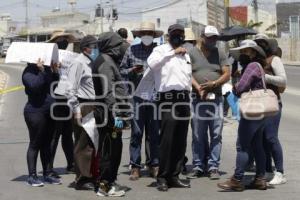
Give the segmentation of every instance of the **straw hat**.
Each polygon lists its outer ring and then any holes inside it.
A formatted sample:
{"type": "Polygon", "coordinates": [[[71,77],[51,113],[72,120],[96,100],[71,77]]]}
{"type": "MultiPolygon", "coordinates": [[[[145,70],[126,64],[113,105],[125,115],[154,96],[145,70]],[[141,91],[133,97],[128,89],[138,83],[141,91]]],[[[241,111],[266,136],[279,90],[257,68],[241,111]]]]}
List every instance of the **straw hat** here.
{"type": "Polygon", "coordinates": [[[138,37],[140,37],[142,32],[147,31],[151,31],[155,33],[154,36],[156,38],[161,37],[163,35],[163,31],[157,30],[155,28],[155,24],[150,22],[142,22],[139,28],[132,31],[132,34],[138,37]]]}
{"type": "Polygon", "coordinates": [[[71,43],[75,42],[76,40],[76,39],[71,33],[67,33],[62,30],[55,30],[57,31],[53,31],[53,32],[50,39],[47,41],[48,43],[55,42],[58,38],[63,37],[67,38],[68,42],[71,43]]]}
{"type": "Polygon", "coordinates": [[[253,49],[263,57],[266,58],[266,55],[263,49],[259,46],[257,44],[255,41],[247,39],[248,40],[245,40],[241,41],[240,45],[239,47],[230,49],[231,55],[236,59],[238,59],[240,55],[240,50],[248,48],[252,48],[253,49]]]}
{"type": "Polygon", "coordinates": [[[185,41],[196,41],[196,38],[194,32],[193,33],[192,28],[185,28],[185,41]]]}

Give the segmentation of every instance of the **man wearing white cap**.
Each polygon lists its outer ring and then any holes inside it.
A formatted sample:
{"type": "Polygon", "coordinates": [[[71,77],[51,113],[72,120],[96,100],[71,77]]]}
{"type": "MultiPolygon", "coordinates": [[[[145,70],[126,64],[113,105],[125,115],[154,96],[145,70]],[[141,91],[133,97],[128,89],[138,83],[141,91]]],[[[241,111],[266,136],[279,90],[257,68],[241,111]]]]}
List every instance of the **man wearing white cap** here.
{"type": "Polygon", "coordinates": [[[193,68],[193,91],[195,95],[193,97],[193,111],[192,126],[193,138],[192,142],[193,160],[194,169],[187,177],[191,179],[200,177],[204,175],[207,168],[211,180],[219,179],[219,169],[222,144],[223,114],[223,98],[221,88],[223,84],[229,81],[230,75],[229,62],[225,53],[216,47],[216,44],[219,34],[218,30],[212,26],[206,26],[202,34],[201,39],[195,48],[194,48],[189,52],[193,68]],[[210,136],[210,145],[208,138],[208,129],[210,136]]]}

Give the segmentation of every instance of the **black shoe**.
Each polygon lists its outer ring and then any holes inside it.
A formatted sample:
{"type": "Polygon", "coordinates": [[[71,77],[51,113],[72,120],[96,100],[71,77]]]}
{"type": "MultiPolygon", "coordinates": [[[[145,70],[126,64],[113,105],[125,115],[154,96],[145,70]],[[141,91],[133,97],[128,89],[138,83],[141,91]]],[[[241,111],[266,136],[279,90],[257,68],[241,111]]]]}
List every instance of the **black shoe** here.
{"type": "Polygon", "coordinates": [[[175,188],[188,188],[192,187],[189,185],[191,184],[183,181],[182,181],[178,178],[173,178],[175,179],[171,179],[168,183],[169,186],[175,188]]]}
{"type": "Polygon", "coordinates": [[[75,167],[73,166],[68,166],[66,169],[66,174],[75,174],[75,167]]]}
{"type": "Polygon", "coordinates": [[[95,190],[95,185],[91,182],[80,182],[80,181],[76,183],[75,190],[95,190]]]}
{"type": "Polygon", "coordinates": [[[158,191],[165,192],[169,191],[168,190],[168,185],[166,183],[162,182],[157,182],[157,187],[158,191]]]}
{"type": "Polygon", "coordinates": [[[57,179],[60,179],[61,177],[57,172],[53,171],[51,171],[47,176],[57,179]]]}
{"type": "Polygon", "coordinates": [[[194,179],[202,177],[205,175],[203,171],[199,170],[192,170],[192,172],[190,172],[187,176],[188,179],[194,179]]]}

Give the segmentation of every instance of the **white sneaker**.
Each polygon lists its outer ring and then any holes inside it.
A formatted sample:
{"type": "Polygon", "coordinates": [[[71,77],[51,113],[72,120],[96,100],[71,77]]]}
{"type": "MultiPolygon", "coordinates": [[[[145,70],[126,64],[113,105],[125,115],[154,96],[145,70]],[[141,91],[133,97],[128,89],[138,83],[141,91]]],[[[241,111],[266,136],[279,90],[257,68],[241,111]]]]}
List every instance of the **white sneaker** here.
{"type": "Polygon", "coordinates": [[[287,180],[284,174],[283,174],[279,172],[275,172],[274,178],[268,183],[271,185],[277,185],[284,184],[288,181],[287,180]]]}
{"type": "Polygon", "coordinates": [[[113,186],[113,188],[112,186],[108,193],[108,196],[113,197],[121,197],[125,195],[125,191],[123,190],[117,190],[116,187],[113,186]]]}
{"type": "Polygon", "coordinates": [[[269,182],[274,178],[274,173],[268,172],[265,173],[265,177],[268,183],[269,182]]]}
{"type": "Polygon", "coordinates": [[[98,196],[103,197],[108,196],[108,194],[100,188],[99,188],[96,194],[98,196]]]}

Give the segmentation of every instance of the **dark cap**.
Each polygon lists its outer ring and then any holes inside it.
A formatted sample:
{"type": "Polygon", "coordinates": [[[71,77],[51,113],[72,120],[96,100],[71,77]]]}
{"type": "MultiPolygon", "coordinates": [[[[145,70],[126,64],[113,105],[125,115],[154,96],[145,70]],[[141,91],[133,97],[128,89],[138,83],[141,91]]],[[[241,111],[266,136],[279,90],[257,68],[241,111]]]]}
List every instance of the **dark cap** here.
{"type": "Polygon", "coordinates": [[[92,44],[96,44],[97,43],[97,39],[93,36],[92,35],[88,35],[84,37],[80,42],[80,48],[81,50],[86,47],[87,47],[92,44]]]}
{"type": "Polygon", "coordinates": [[[168,32],[169,34],[176,30],[183,31],[184,33],[184,27],[182,25],[178,24],[173,24],[175,25],[171,25],[168,29],[168,32]]]}

